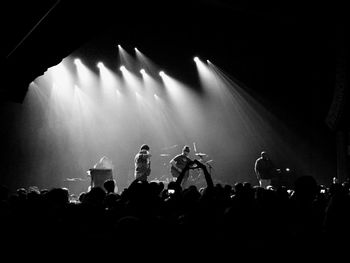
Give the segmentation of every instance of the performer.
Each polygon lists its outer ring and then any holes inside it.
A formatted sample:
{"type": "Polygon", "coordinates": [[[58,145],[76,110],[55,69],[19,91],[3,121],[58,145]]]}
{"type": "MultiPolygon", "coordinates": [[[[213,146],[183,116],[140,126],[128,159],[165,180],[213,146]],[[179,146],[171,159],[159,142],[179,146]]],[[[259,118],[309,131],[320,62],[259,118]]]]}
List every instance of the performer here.
{"type": "Polygon", "coordinates": [[[255,162],[255,166],[254,168],[260,187],[267,188],[267,186],[271,185],[271,180],[273,177],[274,170],[274,166],[268,155],[265,151],[261,151],[261,155],[255,162]]]}
{"type": "MultiPolygon", "coordinates": [[[[177,178],[188,162],[189,163],[193,161],[188,157],[190,152],[190,147],[186,145],[185,145],[182,150],[182,153],[177,155],[171,160],[170,159],[171,169],[171,173],[174,178],[177,178]]],[[[183,179],[181,183],[181,186],[183,189],[188,186],[187,185],[188,180],[189,176],[189,172],[188,170],[185,174],[183,179]]]]}
{"type": "Polygon", "coordinates": [[[150,153],[150,148],[147,144],[143,144],[140,149],[140,150],[136,155],[134,161],[135,165],[135,169],[134,174],[135,178],[140,180],[141,181],[147,181],[148,176],[150,175],[151,169],[151,161],[150,157],[152,156],[150,153]]]}

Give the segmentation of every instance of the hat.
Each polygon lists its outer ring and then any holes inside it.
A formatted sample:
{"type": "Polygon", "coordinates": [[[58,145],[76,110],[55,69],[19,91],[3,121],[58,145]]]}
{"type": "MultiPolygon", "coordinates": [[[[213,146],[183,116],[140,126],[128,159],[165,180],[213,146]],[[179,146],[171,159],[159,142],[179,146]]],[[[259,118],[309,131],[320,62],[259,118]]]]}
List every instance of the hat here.
{"type": "Polygon", "coordinates": [[[147,144],[143,144],[140,149],[141,150],[145,150],[149,151],[150,149],[150,148],[147,144]]]}

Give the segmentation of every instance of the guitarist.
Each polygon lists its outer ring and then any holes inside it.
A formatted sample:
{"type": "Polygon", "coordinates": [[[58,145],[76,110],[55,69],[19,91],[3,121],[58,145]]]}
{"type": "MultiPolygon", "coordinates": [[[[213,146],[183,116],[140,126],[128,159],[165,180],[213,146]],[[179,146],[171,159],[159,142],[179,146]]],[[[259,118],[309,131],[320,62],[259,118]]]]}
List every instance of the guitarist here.
{"type": "MultiPolygon", "coordinates": [[[[180,175],[181,171],[185,168],[186,164],[187,164],[193,161],[188,157],[190,152],[190,147],[187,145],[185,145],[182,150],[182,153],[177,155],[171,160],[170,159],[171,169],[170,171],[173,177],[176,178],[180,175]]],[[[187,183],[189,176],[189,170],[187,170],[185,174],[181,183],[182,190],[183,188],[184,190],[187,185],[187,183]]]]}

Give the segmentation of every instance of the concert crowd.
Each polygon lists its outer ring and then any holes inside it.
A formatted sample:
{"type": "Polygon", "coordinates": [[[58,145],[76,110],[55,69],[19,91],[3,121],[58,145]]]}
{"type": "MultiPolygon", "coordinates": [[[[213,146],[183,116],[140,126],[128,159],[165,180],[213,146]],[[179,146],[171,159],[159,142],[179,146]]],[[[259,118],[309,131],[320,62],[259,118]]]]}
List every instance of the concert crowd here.
{"type": "Polygon", "coordinates": [[[313,176],[300,176],[296,178],[293,187],[280,186],[263,188],[246,182],[238,182],[233,185],[214,183],[206,166],[198,162],[199,168],[203,170],[206,185],[201,188],[191,185],[182,190],[181,181],[184,174],[190,168],[188,164],[175,181],[167,183],[135,179],[128,187],[115,191],[115,180],[106,180],[103,187],[95,186],[73,199],[69,189],[65,188],[39,189],[35,187],[17,189],[15,193],[10,193],[6,186],[1,186],[0,196],[1,229],[4,252],[21,251],[12,253],[12,257],[26,257],[39,251],[65,255],[73,251],[81,255],[97,255],[115,258],[123,253],[132,256],[148,255],[160,256],[164,251],[166,255],[183,258],[185,253],[204,258],[209,254],[236,257],[237,255],[275,257],[282,254],[288,258],[306,252],[311,255],[319,255],[328,251],[340,251],[345,248],[349,238],[350,206],[349,181],[332,183],[328,186],[318,185],[313,176]]]}

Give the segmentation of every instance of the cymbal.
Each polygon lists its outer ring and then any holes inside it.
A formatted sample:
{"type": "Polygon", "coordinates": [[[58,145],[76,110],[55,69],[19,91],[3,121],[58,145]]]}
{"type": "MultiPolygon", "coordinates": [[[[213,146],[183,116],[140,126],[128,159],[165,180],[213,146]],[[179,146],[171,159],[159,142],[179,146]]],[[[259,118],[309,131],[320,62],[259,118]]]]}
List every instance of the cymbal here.
{"type": "Polygon", "coordinates": [[[160,156],[164,157],[169,156],[171,155],[169,154],[160,154],[160,156]]]}
{"type": "Polygon", "coordinates": [[[202,157],[203,156],[207,156],[207,154],[203,153],[196,153],[195,155],[202,157]]]}

